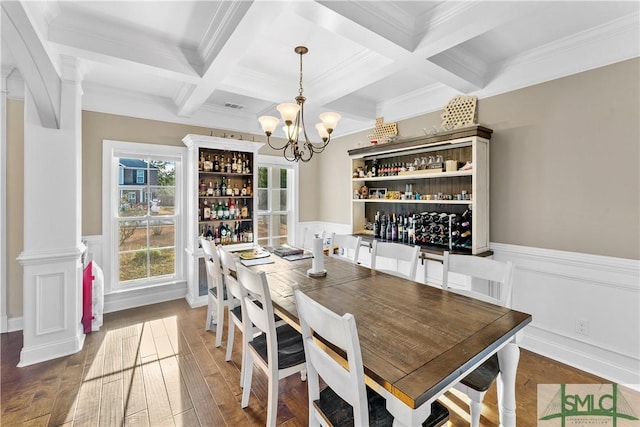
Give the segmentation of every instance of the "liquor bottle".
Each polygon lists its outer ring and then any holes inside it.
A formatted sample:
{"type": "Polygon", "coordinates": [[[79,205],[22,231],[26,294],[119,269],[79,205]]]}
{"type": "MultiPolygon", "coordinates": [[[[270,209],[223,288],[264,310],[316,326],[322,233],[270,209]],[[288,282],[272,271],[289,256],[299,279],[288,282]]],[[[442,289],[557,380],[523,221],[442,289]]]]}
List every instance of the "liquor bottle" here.
{"type": "Polygon", "coordinates": [[[214,170],[214,172],[220,172],[220,164],[219,159],[217,153],[214,158],[213,166],[214,170]]]}
{"type": "Polygon", "coordinates": [[[219,197],[221,196],[221,190],[218,181],[216,181],[214,191],[214,196],[219,197]]]}
{"type": "Polygon", "coordinates": [[[401,215],[400,214],[397,220],[397,232],[398,236],[397,240],[400,242],[403,242],[403,235],[404,231],[403,216],[401,215]]]}
{"type": "Polygon", "coordinates": [[[212,164],[211,158],[209,154],[207,154],[205,158],[204,166],[203,167],[205,172],[211,172],[213,169],[213,162],[212,164]]]}
{"type": "Polygon", "coordinates": [[[198,165],[198,169],[199,171],[203,171],[204,169],[204,160],[205,162],[204,153],[202,152],[200,152],[199,162],[198,165]]]}
{"type": "Polygon", "coordinates": [[[205,198],[202,214],[202,220],[207,221],[209,221],[211,216],[211,210],[206,199],[205,198]]]}
{"type": "Polygon", "coordinates": [[[237,219],[241,218],[240,217],[240,207],[239,203],[237,204],[235,204],[234,218],[237,219]]]}
{"type": "Polygon", "coordinates": [[[378,170],[377,159],[374,159],[373,162],[371,170],[373,178],[378,176],[378,170]]]}
{"type": "Polygon", "coordinates": [[[235,199],[231,198],[229,204],[229,218],[231,219],[235,219],[235,209],[236,211],[234,200],[235,199]]]}
{"type": "Polygon", "coordinates": [[[231,161],[230,157],[228,156],[227,155],[225,166],[226,164],[225,171],[226,173],[230,173],[232,172],[231,161]]]}
{"type": "Polygon", "coordinates": [[[233,155],[231,167],[232,169],[232,173],[237,173],[238,171],[238,166],[236,154],[234,151],[233,155]]]}
{"type": "Polygon", "coordinates": [[[207,227],[206,235],[205,233],[205,238],[208,240],[214,240],[214,235],[211,229],[211,227],[209,224],[207,227]]]}
{"type": "Polygon", "coordinates": [[[207,189],[207,185],[205,184],[204,180],[200,180],[199,189],[199,195],[202,196],[206,196],[207,189]]]}
{"type": "Polygon", "coordinates": [[[211,181],[209,181],[206,193],[207,196],[214,196],[214,189],[211,181]]]}
{"type": "Polygon", "coordinates": [[[226,178],[224,175],[222,178],[221,188],[220,186],[221,192],[221,196],[226,196],[227,188],[226,178]]]}
{"type": "Polygon", "coordinates": [[[221,202],[219,200],[216,210],[216,219],[222,220],[224,216],[224,209],[221,202]]]}
{"type": "Polygon", "coordinates": [[[251,178],[249,178],[247,184],[247,196],[251,196],[253,191],[252,187],[251,178]]]}
{"type": "Polygon", "coordinates": [[[379,211],[378,211],[375,216],[374,221],[374,238],[379,238],[380,236],[380,228],[379,211]]]}
{"type": "Polygon", "coordinates": [[[220,233],[219,227],[215,227],[214,236],[214,241],[216,245],[217,245],[221,244],[220,233]]]}
{"type": "Polygon", "coordinates": [[[233,192],[234,196],[240,196],[240,188],[239,188],[237,183],[235,183],[233,188],[233,192]]]}
{"type": "Polygon", "coordinates": [[[395,212],[392,217],[391,230],[391,241],[394,242],[398,240],[398,228],[395,212]]]}
{"type": "Polygon", "coordinates": [[[245,183],[247,182],[243,183],[243,188],[241,190],[241,194],[242,196],[246,196],[247,194],[247,183],[245,183]]]}
{"type": "Polygon", "coordinates": [[[230,213],[229,206],[227,202],[225,200],[224,204],[223,213],[223,219],[229,219],[230,213]]]}
{"type": "Polygon", "coordinates": [[[241,209],[241,213],[240,217],[244,219],[249,218],[249,213],[247,204],[247,200],[245,198],[244,203],[244,204],[241,209]]]}

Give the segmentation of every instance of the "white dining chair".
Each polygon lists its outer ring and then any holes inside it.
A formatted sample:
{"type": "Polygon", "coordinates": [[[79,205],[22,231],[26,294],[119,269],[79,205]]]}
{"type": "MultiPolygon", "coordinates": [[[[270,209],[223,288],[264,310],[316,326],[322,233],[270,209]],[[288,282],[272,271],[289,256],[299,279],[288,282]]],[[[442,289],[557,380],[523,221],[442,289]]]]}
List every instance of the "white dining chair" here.
{"type": "MultiPolygon", "coordinates": [[[[511,261],[503,262],[484,257],[452,254],[445,250],[443,260],[443,276],[442,285],[443,289],[469,296],[487,302],[509,308],[511,307],[512,284],[513,263],[511,261]],[[454,288],[448,274],[454,273],[485,280],[499,286],[499,296],[495,297],[473,288],[454,288]]],[[[499,364],[497,354],[496,353],[459,382],[454,388],[466,394],[470,400],[471,427],[479,427],[483,399],[486,392],[496,378],[499,372],[499,364]]]]}
{"type": "Polygon", "coordinates": [[[352,263],[357,264],[358,262],[359,252],[362,238],[359,236],[332,233],[329,245],[329,256],[334,256],[349,259],[352,263]]]}
{"type": "MultiPolygon", "coordinates": [[[[309,426],[392,426],[393,417],[386,408],[386,399],[366,386],[360,345],[354,316],[349,313],[340,316],[312,299],[297,288],[294,292],[307,362],[309,410],[309,426]],[[317,340],[343,350],[346,356],[346,368],[339,362],[325,351],[326,347],[317,340]],[[327,386],[320,391],[320,378],[327,386]]],[[[449,411],[437,401],[432,404],[431,414],[423,426],[440,426],[448,420],[449,411]]]]}
{"type": "Polygon", "coordinates": [[[373,239],[371,257],[371,269],[380,271],[413,280],[415,280],[420,249],[420,246],[411,246],[390,242],[381,242],[373,239]],[[395,264],[395,269],[385,268],[390,263],[395,264]]]}
{"type": "Polygon", "coordinates": [[[302,380],[306,380],[306,367],[304,349],[300,333],[290,325],[286,324],[276,327],[272,302],[266,276],[264,272],[257,273],[244,266],[240,262],[236,262],[236,271],[239,284],[242,292],[241,303],[244,327],[245,331],[251,330],[254,324],[263,333],[256,337],[251,334],[243,333],[243,339],[247,341],[246,364],[241,405],[244,409],[248,406],[254,365],[263,370],[268,377],[267,426],[276,426],[277,415],[279,380],[300,372],[302,380]]]}
{"type": "Polygon", "coordinates": [[[230,306],[230,302],[224,282],[218,250],[213,241],[207,240],[201,237],[200,243],[204,253],[204,258],[207,275],[208,295],[208,300],[205,330],[210,330],[212,320],[214,320],[216,327],[215,346],[220,348],[223,331],[225,312],[225,308],[230,306]]]}

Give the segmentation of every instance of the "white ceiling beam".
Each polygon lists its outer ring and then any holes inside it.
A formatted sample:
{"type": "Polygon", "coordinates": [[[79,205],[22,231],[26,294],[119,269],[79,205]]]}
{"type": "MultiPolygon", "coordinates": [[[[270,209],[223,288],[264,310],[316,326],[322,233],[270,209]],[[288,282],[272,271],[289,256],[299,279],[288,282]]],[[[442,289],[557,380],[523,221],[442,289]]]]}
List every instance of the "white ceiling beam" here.
{"type": "Polygon", "coordinates": [[[120,27],[116,27],[90,15],[70,10],[60,17],[54,18],[49,27],[49,41],[56,50],[61,54],[73,56],[90,61],[125,68],[174,80],[195,83],[200,79],[199,70],[203,67],[197,52],[171,44],[157,38],[153,38],[135,29],[120,27]]]}
{"type": "MultiPolygon", "coordinates": [[[[198,83],[182,91],[180,98],[176,100],[178,105],[178,114],[182,116],[189,116],[202,106],[211,94],[234,69],[242,57],[242,52],[265,31],[267,31],[272,22],[281,12],[282,8],[288,6],[283,2],[236,2],[233,7],[225,11],[225,23],[226,29],[218,34],[222,39],[206,41],[206,45],[211,46],[207,50],[206,66],[201,79],[198,83]]],[[[208,34],[210,38],[214,34],[208,34]]]]}
{"type": "Polygon", "coordinates": [[[19,1],[4,1],[2,5],[2,36],[3,40],[9,48],[19,70],[33,98],[42,126],[53,129],[59,129],[61,101],[61,80],[23,6],[19,1]]]}

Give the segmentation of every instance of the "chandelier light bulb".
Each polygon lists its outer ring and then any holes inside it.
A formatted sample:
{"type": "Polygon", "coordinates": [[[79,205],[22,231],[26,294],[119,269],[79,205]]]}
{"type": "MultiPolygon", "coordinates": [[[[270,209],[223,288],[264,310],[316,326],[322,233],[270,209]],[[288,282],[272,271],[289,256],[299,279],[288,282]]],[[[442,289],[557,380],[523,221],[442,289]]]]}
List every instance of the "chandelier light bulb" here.
{"type": "Polygon", "coordinates": [[[280,120],[277,118],[273,116],[262,116],[258,118],[258,119],[262,127],[262,129],[267,135],[271,135],[274,131],[280,120]]]}
{"type": "Polygon", "coordinates": [[[300,105],[293,103],[282,103],[277,106],[277,109],[280,113],[283,121],[288,124],[293,123],[300,109],[300,105]]]}
{"type": "Polygon", "coordinates": [[[337,113],[333,112],[324,112],[319,115],[319,117],[329,134],[336,128],[337,124],[341,117],[341,115],[337,113]]]}
{"type": "Polygon", "coordinates": [[[329,133],[325,127],[323,123],[319,123],[315,125],[316,128],[320,137],[321,137],[323,141],[326,141],[329,137],[329,133]]]}

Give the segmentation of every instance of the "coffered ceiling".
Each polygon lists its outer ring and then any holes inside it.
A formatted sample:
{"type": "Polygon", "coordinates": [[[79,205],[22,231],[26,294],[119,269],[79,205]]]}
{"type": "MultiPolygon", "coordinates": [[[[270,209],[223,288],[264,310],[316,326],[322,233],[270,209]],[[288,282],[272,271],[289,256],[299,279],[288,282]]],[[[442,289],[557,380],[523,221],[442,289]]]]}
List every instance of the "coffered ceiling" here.
{"type": "Polygon", "coordinates": [[[161,120],[194,124],[226,130],[261,133],[257,117],[264,114],[278,115],[274,108],[280,102],[292,102],[298,90],[299,57],[293,52],[296,45],[306,45],[310,52],[304,56],[303,82],[307,125],[314,125],[319,112],[330,110],[343,114],[335,136],[373,127],[376,116],[392,121],[440,110],[452,96],[461,93],[485,97],[639,56],[639,3],[635,1],[318,1],[53,1],[3,2],[2,75],[17,67],[11,78],[29,71],[22,55],[4,30],[12,25],[23,35],[27,24],[34,37],[21,37],[31,52],[42,50],[60,76],[65,58],[78,58],[83,76],[83,109],[161,120]]]}

